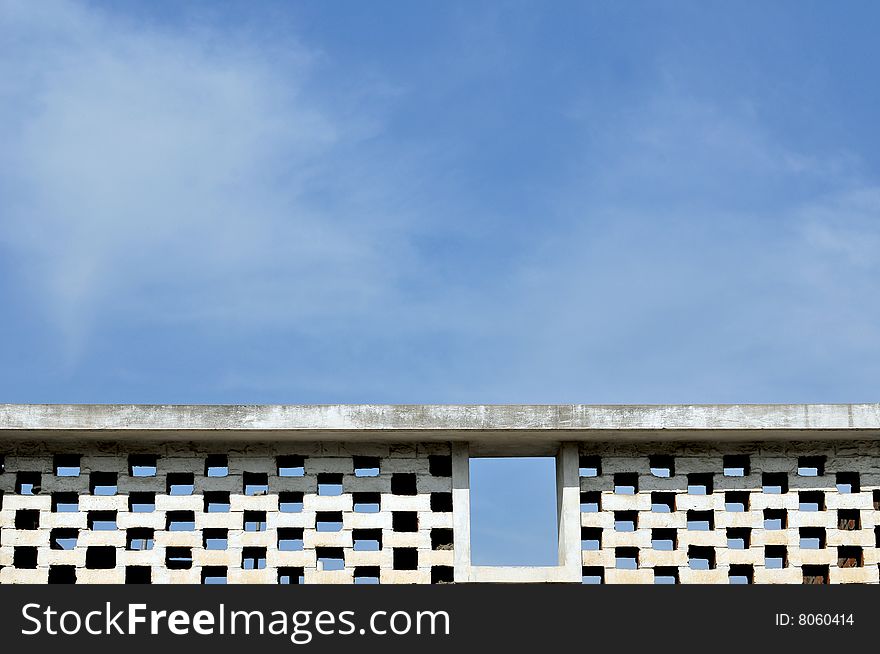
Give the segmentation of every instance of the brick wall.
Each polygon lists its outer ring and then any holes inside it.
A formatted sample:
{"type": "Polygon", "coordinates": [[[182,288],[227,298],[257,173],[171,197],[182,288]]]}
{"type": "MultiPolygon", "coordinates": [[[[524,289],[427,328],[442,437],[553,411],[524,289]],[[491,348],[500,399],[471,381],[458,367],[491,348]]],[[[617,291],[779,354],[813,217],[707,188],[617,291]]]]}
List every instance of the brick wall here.
{"type": "MultiPolygon", "coordinates": [[[[229,443],[87,444],[60,441],[51,443],[5,442],[0,454],[0,583],[206,583],[446,583],[453,576],[451,459],[449,444],[354,445],[350,444],[229,443]]],[[[581,536],[585,583],[878,583],[880,520],[880,443],[851,441],[835,443],[657,444],[582,443],[580,447],[581,536]]]]}
{"type": "Polygon", "coordinates": [[[880,446],[876,442],[849,442],[833,444],[752,444],[719,448],[703,445],[635,445],[610,447],[594,444],[581,446],[581,514],[584,581],[588,583],[878,583],[878,543],[880,516],[880,446]]]}
{"type": "Polygon", "coordinates": [[[115,444],[39,444],[22,442],[3,444],[0,483],[0,583],[76,582],[81,583],[200,583],[205,582],[252,583],[435,583],[452,581],[451,469],[448,445],[349,445],[227,444],[207,448],[204,443],[142,444],[128,448],[115,444]]]}

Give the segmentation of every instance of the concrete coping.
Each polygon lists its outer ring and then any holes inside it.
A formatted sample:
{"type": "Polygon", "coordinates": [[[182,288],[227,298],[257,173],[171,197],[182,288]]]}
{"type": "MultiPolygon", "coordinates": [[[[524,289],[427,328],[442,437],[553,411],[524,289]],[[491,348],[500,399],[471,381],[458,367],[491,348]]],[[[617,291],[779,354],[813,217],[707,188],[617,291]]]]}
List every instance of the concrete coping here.
{"type": "Polygon", "coordinates": [[[880,404],[605,405],[346,405],[116,405],[0,404],[0,436],[26,439],[80,438],[206,440],[211,439],[381,441],[458,441],[509,443],[513,446],[579,440],[650,441],[677,440],[872,439],[880,436],[880,404]]]}

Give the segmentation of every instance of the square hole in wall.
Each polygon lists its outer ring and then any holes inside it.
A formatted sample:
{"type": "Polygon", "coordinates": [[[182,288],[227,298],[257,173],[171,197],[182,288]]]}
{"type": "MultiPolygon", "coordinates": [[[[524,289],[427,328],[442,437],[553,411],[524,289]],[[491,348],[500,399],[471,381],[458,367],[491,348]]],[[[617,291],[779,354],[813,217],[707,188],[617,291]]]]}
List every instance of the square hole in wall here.
{"type": "Polygon", "coordinates": [[[725,455],[723,458],[723,475],[727,477],[743,477],[750,475],[750,459],[748,455],[725,455]]]}
{"type": "Polygon", "coordinates": [[[597,513],[601,511],[601,491],[587,491],[580,494],[580,509],[582,513],[597,513]]]}
{"type": "Polygon", "coordinates": [[[674,457],[669,455],[653,455],[649,457],[649,466],[651,474],[656,477],[663,478],[669,478],[675,476],[674,467],[674,457]]]}
{"type": "Polygon", "coordinates": [[[429,463],[429,472],[432,476],[443,477],[452,477],[452,457],[448,455],[429,455],[428,459],[429,463]]]}
{"type": "Polygon", "coordinates": [[[418,532],[418,513],[414,511],[394,511],[392,514],[392,529],[396,532],[418,532]]]}
{"type": "Polygon", "coordinates": [[[786,568],[788,564],[787,553],[787,548],[784,546],[775,545],[771,546],[765,546],[765,557],[764,564],[765,568],[769,570],[786,568]]]}
{"type": "Polygon", "coordinates": [[[454,539],[453,530],[450,528],[433,528],[430,533],[431,537],[431,546],[432,550],[452,550],[454,546],[454,539]]]}
{"type": "Polygon", "coordinates": [[[731,550],[745,550],[750,548],[751,544],[751,528],[727,528],[727,547],[731,550]]]}
{"type": "Polygon", "coordinates": [[[710,473],[695,473],[687,475],[688,482],[687,489],[688,494],[693,495],[709,495],[713,493],[713,475],[710,473]]]}
{"type": "Polygon", "coordinates": [[[125,584],[151,584],[151,568],[148,566],[127,566],[125,570],[125,584]]]}
{"type": "Polygon", "coordinates": [[[601,459],[598,455],[581,455],[579,458],[579,476],[587,478],[592,477],[597,477],[602,474],[601,459]]]}
{"type": "Polygon", "coordinates": [[[837,547],[838,553],[837,568],[852,568],[863,567],[863,551],[862,547],[856,546],[841,546],[837,547]]]}
{"type": "Polygon", "coordinates": [[[59,454],[53,456],[53,468],[55,476],[64,477],[78,477],[81,472],[81,467],[80,463],[81,459],[80,455],[76,454],[59,454]]]}
{"type": "Polygon", "coordinates": [[[117,473],[113,472],[92,472],[90,475],[90,494],[96,496],[113,496],[117,494],[118,485],[117,480],[117,473]]]}
{"type": "Polygon", "coordinates": [[[621,495],[635,495],[638,491],[638,473],[615,473],[613,478],[614,488],[614,493],[621,495]]]}
{"type": "Polygon", "coordinates": [[[48,573],[48,584],[75,584],[77,579],[75,566],[71,565],[50,565],[48,573]]]}
{"type": "Polygon", "coordinates": [[[672,528],[659,528],[651,530],[651,539],[652,549],[659,551],[674,551],[677,546],[677,530],[672,528]]]}
{"type": "Polygon", "coordinates": [[[686,516],[686,523],[688,531],[710,531],[714,529],[714,511],[704,511],[688,510],[686,516]]]}
{"type": "Polygon", "coordinates": [[[597,551],[601,549],[602,543],[602,529],[595,527],[581,527],[581,547],[582,551],[597,551]]]}
{"type": "Polygon", "coordinates": [[[825,499],[824,492],[820,491],[801,491],[799,494],[799,510],[803,512],[810,512],[825,511],[825,499]]]}
{"type": "Polygon", "coordinates": [[[265,496],[269,493],[268,477],[268,473],[250,472],[244,472],[242,477],[243,483],[243,493],[247,496],[265,496]]]}
{"type": "Polygon", "coordinates": [[[316,548],[317,565],[318,571],[334,571],[343,570],[345,566],[344,557],[344,553],[343,548],[325,547],[316,548]]]}
{"type": "Polygon", "coordinates": [[[15,518],[14,523],[15,529],[22,530],[35,530],[39,529],[40,511],[36,509],[20,509],[15,512],[15,518]]]}
{"type": "Polygon", "coordinates": [[[89,529],[93,531],[115,531],[117,527],[117,511],[89,511],[87,515],[87,524],[89,529]]]}
{"type": "Polygon", "coordinates": [[[242,570],[255,570],[264,569],[267,564],[267,548],[263,547],[244,547],[242,550],[242,570]]]}
{"type": "Polygon", "coordinates": [[[783,494],[788,492],[788,477],[787,473],[781,472],[768,472],[762,474],[762,489],[765,494],[783,494]]]}
{"type": "Polygon", "coordinates": [[[343,494],[343,475],[338,473],[319,473],[317,476],[318,490],[318,495],[323,496],[338,496],[343,494]]]}
{"type": "Polygon", "coordinates": [[[393,495],[412,496],[417,495],[417,475],[414,473],[393,473],[391,479],[391,491],[393,495]]]}
{"type": "Polygon", "coordinates": [[[404,547],[393,548],[392,562],[394,570],[416,570],[418,567],[418,551],[416,548],[404,547]]]}
{"type": "Polygon", "coordinates": [[[304,584],[304,571],[302,567],[283,567],[278,568],[277,579],[279,585],[299,585],[304,584]]]}
{"type": "Polygon", "coordinates": [[[734,513],[745,512],[749,510],[750,502],[750,493],[747,491],[727,491],[725,494],[725,509],[727,512],[734,513]]]}
{"type": "Polygon", "coordinates": [[[729,583],[733,585],[753,584],[754,574],[754,570],[752,565],[734,564],[729,567],[728,574],[729,583]]]}
{"type": "Polygon", "coordinates": [[[826,545],[826,529],[819,527],[803,527],[799,529],[799,545],[800,549],[809,550],[813,550],[824,549],[826,545]]]}
{"type": "Polygon", "coordinates": [[[471,560],[474,565],[501,566],[507,565],[534,566],[553,566],[558,565],[556,465],[556,457],[521,457],[487,458],[471,457],[470,462],[471,560]]]}
{"type": "Polygon", "coordinates": [[[157,456],[150,454],[133,454],[129,456],[129,476],[134,477],[155,477],[157,473],[157,456]]]}
{"type": "Polygon", "coordinates": [[[691,570],[710,570],[715,569],[715,549],[712,547],[690,545],[688,548],[688,564],[691,570]]]}
{"type": "Polygon", "coordinates": [[[301,492],[281,492],[279,495],[279,511],[283,513],[299,513],[303,511],[304,494],[301,492]]]}
{"type": "Polygon", "coordinates": [[[39,494],[41,487],[41,473],[37,472],[18,472],[16,476],[15,493],[19,495],[34,495],[39,494]]]}
{"type": "Polygon", "coordinates": [[[223,566],[204,566],[201,571],[201,583],[204,585],[223,585],[227,584],[227,568],[223,566]]]}
{"type": "Polygon", "coordinates": [[[166,567],[170,570],[184,570],[192,568],[192,548],[188,547],[168,547],[166,550],[166,567]]]}
{"type": "Polygon", "coordinates": [[[178,473],[169,473],[166,478],[166,493],[171,496],[188,496],[193,494],[194,490],[194,473],[178,473]]]}
{"type": "Polygon", "coordinates": [[[133,513],[150,513],[155,511],[155,492],[130,492],[128,501],[129,511],[133,513]]]}
{"type": "Polygon", "coordinates": [[[670,492],[651,492],[651,511],[655,513],[671,513],[675,511],[675,494],[670,492]]]}
{"type": "Polygon", "coordinates": [[[614,530],[618,532],[633,532],[637,530],[638,516],[638,511],[614,511],[614,530]]]}
{"type": "Polygon", "coordinates": [[[193,511],[170,511],[166,513],[166,531],[170,532],[195,531],[195,515],[193,511]]]}
{"type": "Polygon", "coordinates": [[[55,550],[65,550],[70,551],[75,549],[78,541],[79,530],[75,528],[55,528],[50,531],[50,549],[55,550]]]}
{"type": "MultiPolygon", "coordinates": [[[[381,497],[380,493],[368,492],[357,492],[353,494],[353,510],[357,513],[377,513],[380,511],[381,497]]],[[[433,494],[432,497],[432,510],[434,510],[433,503],[433,494]]]]}
{"type": "Polygon", "coordinates": [[[321,511],[316,513],[316,530],[319,532],[340,532],[343,528],[343,517],[341,511],[321,511]]]}
{"type": "Polygon", "coordinates": [[[265,511],[243,511],[243,527],[245,532],[264,532],[267,528],[267,519],[265,511]]]}
{"type": "Polygon", "coordinates": [[[36,569],[38,561],[38,551],[36,547],[30,546],[16,546],[13,550],[13,567],[17,569],[36,569]]]}
{"type": "Polygon", "coordinates": [[[445,513],[452,512],[453,508],[453,494],[450,492],[437,492],[430,495],[430,508],[432,512],[436,512],[445,513]]]}
{"type": "Polygon", "coordinates": [[[454,583],[454,568],[451,566],[431,566],[431,584],[449,584],[454,583]]]}
{"type": "Polygon", "coordinates": [[[305,457],[298,455],[284,455],[276,457],[277,476],[282,477],[303,477],[305,474],[304,465],[305,467],[305,457]]]}
{"type": "Polygon", "coordinates": [[[787,511],[784,509],[765,509],[763,513],[763,526],[765,530],[781,530],[787,528],[787,511]]]}
{"type": "Polygon", "coordinates": [[[217,454],[212,455],[207,455],[205,462],[205,477],[226,477],[229,473],[228,459],[227,455],[217,454]]]}
{"type": "Polygon", "coordinates": [[[824,585],[829,583],[829,565],[802,565],[802,583],[809,585],[824,585]]]}
{"type": "Polygon", "coordinates": [[[380,584],[380,570],[378,566],[359,566],[354,568],[353,575],[353,582],[356,584],[380,584]]]}
{"type": "Polygon", "coordinates": [[[679,583],[679,575],[677,567],[663,567],[659,566],[654,568],[654,583],[660,585],[674,585],[679,583]]]}
{"type": "Polygon", "coordinates": [[[148,528],[129,528],[126,533],[126,549],[130,551],[148,551],[153,549],[154,545],[154,529],[148,528]]]}
{"type": "Polygon", "coordinates": [[[352,531],[353,547],[353,551],[380,551],[382,548],[382,529],[355,529],[352,531]]]}
{"type": "Polygon", "coordinates": [[[353,461],[354,473],[356,477],[377,477],[380,473],[380,458],[373,456],[354,456],[353,461]]]}
{"type": "Polygon", "coordinates": [[[619,547],[615,549],[615,566],[617,569],[632,570],[637,569],[639,564],[639,549],[635,547],[619,547]]]}
{"type": "Polygon", "coordinates": [[[838,492],[846,494],[856,493],[860,492],[860,481],[859,474],[855,472],[841,472],[836,474],[836,487],[838,492]]]}
{"type": "Polygon", "coordinates": [[[582,583],[587,585],[604,584],[604,568],[593,566],[586,566],[582,568],[582,583]]]}
{"type": "Polygon", "coordinates": [[[861,511],[858,509],[840,509],[837,513],[838,520],[837,522],[839,530],[846,531],[855,531],[861,529],[861,511]]]}
{"type": "Polygon", "coordinates": [[[85,567],[88,569],[112,569],[116,567],[116,548],[111,546],[91,546],[86,549],[85,567]]]}
{"type": "Polygon", "coordinates": [[[211,528],[202,530],[203,546],[204,550],[225,551],[228,549],[228,530],[220,528],[211,528]]]}
{"type": "Polygon", "coordinates": [[[209,513],[223,513],[230,512],[231,506],[230,492],[226,491],[209,491],[204,493],[203,506],[204,512],[209,513]]]}
{"type": "Polygon", "coordinates": [[[803,456],[798,458],[798,464],[797,475],[804,477],[814,477],[824,475],[826,456],[803,456]]]}

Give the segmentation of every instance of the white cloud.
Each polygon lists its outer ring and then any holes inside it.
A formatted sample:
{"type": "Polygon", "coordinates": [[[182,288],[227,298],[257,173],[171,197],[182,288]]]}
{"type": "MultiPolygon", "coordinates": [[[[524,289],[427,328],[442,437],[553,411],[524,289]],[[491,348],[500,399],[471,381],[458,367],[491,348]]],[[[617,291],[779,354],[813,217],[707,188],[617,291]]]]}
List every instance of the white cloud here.
{"type": "MultiPolygon", "coordinates": [[[[401,264],[407,262],[406,221],[390,209],[391,181],[350,152],[376,129],[376,116],[357,117],[351,107],[332,106],[333,96],[318,93],[313,71],[320,56],[290,38],[271,43],[252,35],[221,34],[205,29],[183,34],[153,29],[70,2],[6,2],[0,11],[0,99],[0,169],[5,200],[0,211],[0,244],[27,264],[21,271],[42,298],[49,316],[63,334],[70,357],[86,346],[93,324],[131,310],[158,321],[216,320],[225,323],[288,324],[317,316],[356,314],[391,293],[401,264]]],[[[391,174],[402,163],[387,161],[391,174]]]]}

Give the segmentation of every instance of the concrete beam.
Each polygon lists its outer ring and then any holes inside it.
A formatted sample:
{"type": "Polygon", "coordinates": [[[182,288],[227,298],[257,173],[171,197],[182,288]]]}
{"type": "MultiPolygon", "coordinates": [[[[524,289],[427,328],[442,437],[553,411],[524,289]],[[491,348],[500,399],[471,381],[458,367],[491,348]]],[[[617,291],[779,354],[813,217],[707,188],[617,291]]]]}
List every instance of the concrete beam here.
{"type": "Polygon", "coordinates": [[[506,453],[529,450],[542,443],[550,450],[567,440],[655,441],[660,440],[728,440],[873,438],[880,434],[880,404],[744,405],[6,405],[0,405],[0,436],[41,439],[62,438],[154,438],[188,440],[211,439],[255,439],[311,440],[322,438],[344,441],[470,441],[475,455],[491,454],[501,440],[506,453]]]}

